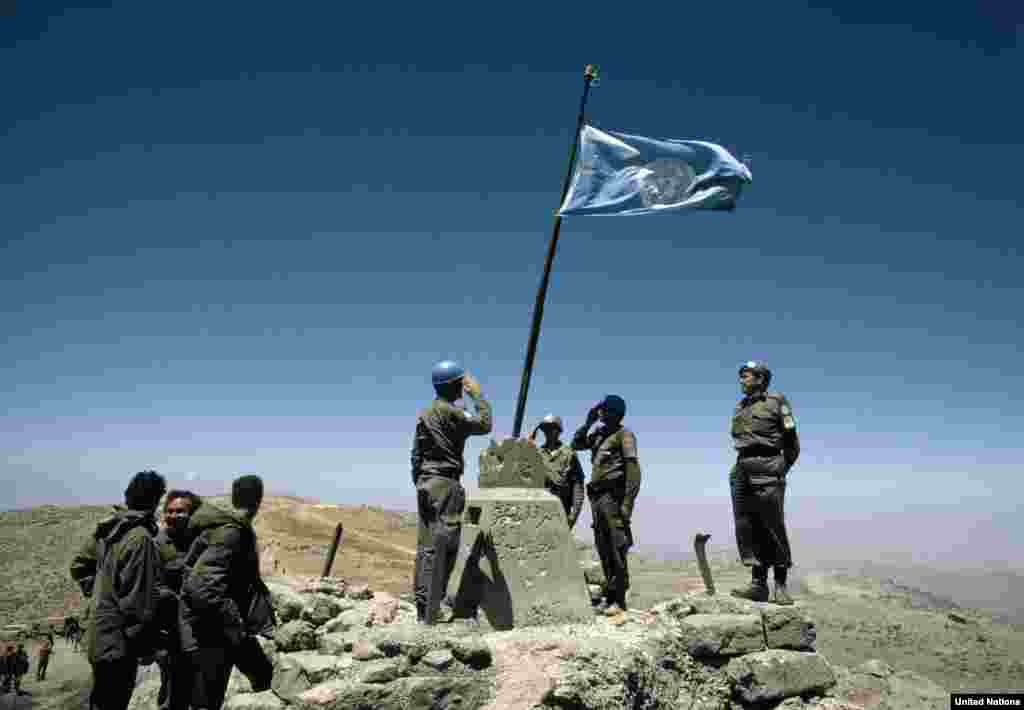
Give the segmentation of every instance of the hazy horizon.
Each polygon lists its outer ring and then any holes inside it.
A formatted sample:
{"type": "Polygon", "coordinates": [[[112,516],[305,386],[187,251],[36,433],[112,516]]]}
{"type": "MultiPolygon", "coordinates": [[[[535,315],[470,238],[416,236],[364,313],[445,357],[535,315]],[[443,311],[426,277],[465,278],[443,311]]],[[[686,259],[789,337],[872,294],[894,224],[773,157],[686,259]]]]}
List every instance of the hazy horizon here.
{"type": "MultiPolygon", "coordinates": [[[[720,143],[750,162],[754,180],[733,214],[564,219],[527,406],[527,428],[549,411],[562,415],[569,435],[595,401],[609,392],[626,398],[644,472],[635,528],[640,544],[687,550],[696,530],[711,532],[714,549],[734,548],[727,478],[733,458],[729,433],[739,362],[763,357],[793,406],[804,446],[785,500],[796,559],[907,560],[948,567],[1024,564],[1021,465],[1024,441],[1021,245],[1024,212],[1016,177],[1024,158],[1018,67],[1024,64],[1023,21],[1018,9],[990,3],[916,9],[865,5],[660,8],[658,18],[622,35],[603,13],[551,6],[506,13],[500,28],[460,12],[431,6],[403,10],[401,24],[385,7],[298,9],[206,6],[201,17],[117,1],[107,8],[59,9],[22,3],[0,26],[0,61],[13,68],[0,125],[0,324],[6,337],[0,353],[0,479],[9,509],[46,503],[117,502],[132,472],[155,467],[177,485],[218,488],[243,471],[264,474],[270,488],[321,499],[412,509],[409,452],[416,411],[432,398],[429,370],[438,359],[456,358],[477,376],[495,411],[495,437],[510,434],[533,307],[578,107],[584,63],[600,62],[603,78],[588,102],[588,121],[604,130],[720,143]]],[[[466,447],[467,485],[472,488],[483,437],[466,447]]]]}

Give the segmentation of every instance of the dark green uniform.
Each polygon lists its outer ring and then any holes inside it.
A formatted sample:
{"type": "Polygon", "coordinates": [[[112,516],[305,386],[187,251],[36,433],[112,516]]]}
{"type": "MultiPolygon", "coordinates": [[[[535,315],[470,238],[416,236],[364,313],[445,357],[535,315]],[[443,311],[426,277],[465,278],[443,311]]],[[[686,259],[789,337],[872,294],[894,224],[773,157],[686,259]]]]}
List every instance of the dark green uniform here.
{"type": "Polygon", "coordinates": [[[491,406],[482,397],[476,401],[476,416],[439,397],[418,414],[411,456],[412,479],[417,489],[418,522],[417,551],[414,575],[414,592],[419,617],[429,624],[435,622],[439,614],[441,600],[446,596],[449,579],[453,570],[461,537],[461,526],[465,503],[465,491],[460,481],[464,470],[463,452],[467,438],[473,435],[486,435],[492,431],[491,406]]]}
{"type": "Polygon", "coordinates": [[[591,454],[592,471],[587,490],[592,512],[595,543],[601,562],[606,581],[606,599],[625,608],[625,594],[629,587],[628,561],[627,557],[628,549],[633,544],[630,521],[640,483],[636,437],[631,431],[618,424],[611,426],[603,425],[590,434],[586,424],[577,430],[571,444],[574,450],[589,450],[591,454]]]}
{"type": "Polygon", "coordinates": [[[158,532],[151,513],[117,508],[113,515],[101,522],[72,562],[71,573],[86,595],[92,597],[92,618],[86,629],[86,643],[88,658],[93,667],[94,684],[90,701],[99,710],[126,709],[134,690],[139,658],[151,655],[155,648],[158,626],[158,600],[161,569],[160,555],[153,537],[158,532]]]}
{"type": "Polygon", "coordinates": [[[190,698],[191,688],[188,657],[182,652],[178,619],[178,605],[186,556],[189,548],[187,530],[173,536],[167,528],[162,528],[156,538],[163,565],[163,583],[160,590],[161,647],[156,656],[161,676],[161,683],[157,699],[158,710],[187,710],[190,698]]]}
{"type": "Polygon", "coordinates": [[[570,528],[574,526],[582,508],[584,489],[584,475],[577,454],[570,445],[559,442],[551,446],[545,445],[539,448],[547,470],[546,488],[562,502],[570,528]]]}
{"type": "Polygon", "coordinates": [[[738,460],[729,473],[737,542],[742,563],[747,566],[760,568],[775,567],[776,579],[785,578],[785,570],[792,566],[790,548],[784,520],[784,499],[787,473],[799,456],[800,450],[795,421],[789,404],[784,395],[777,392],[760,392],[743,398],[736,406],[731,431],[738,460]]]}
{"type": "Polygon", "coordinates": [[[252,634],[266,631],[274,622],[273,617],[255,618],[250,614],[256,595],[266,593],[259,571],[259,560],[255,534],[250,522],[234,512],[204,502],[189,519],[188,536],[193,541],[185,558],[178,609],[182,652],[188,655],[191,674],[191,707],[218,710],[223,703],[232,667],[236,666],[249,680],[255,692],[270,689],[273,668],[252,634]]]}

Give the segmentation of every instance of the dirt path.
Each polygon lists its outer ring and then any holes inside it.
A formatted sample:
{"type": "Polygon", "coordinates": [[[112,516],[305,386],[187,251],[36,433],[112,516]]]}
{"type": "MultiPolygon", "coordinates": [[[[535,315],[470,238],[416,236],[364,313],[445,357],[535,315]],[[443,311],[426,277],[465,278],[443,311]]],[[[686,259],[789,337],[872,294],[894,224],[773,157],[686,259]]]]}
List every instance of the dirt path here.
{"type": "Polygon", "coordinates": [[[88,706],[87,698],[91,682],[91,669],[83,653],[74,651],[72,647],[62,639],[58,638],[50,657],[45,681],[36,681],[37,659],[37,644],[28,643],[27,649],[30,653],[30,672],[24,676],[22,684],[22,695],[16,697],[13,693],[0,695],[0,710],[74,710],[88,706]]]}

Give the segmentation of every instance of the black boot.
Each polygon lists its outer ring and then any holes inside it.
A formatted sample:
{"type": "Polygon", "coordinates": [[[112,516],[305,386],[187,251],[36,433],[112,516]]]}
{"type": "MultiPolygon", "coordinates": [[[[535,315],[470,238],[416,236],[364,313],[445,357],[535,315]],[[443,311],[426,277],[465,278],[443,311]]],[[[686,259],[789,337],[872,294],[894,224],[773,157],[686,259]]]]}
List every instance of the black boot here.
{"type": "Polygon", "coordinates": [[[752,581],[749,587],[731,590],[732,596],[758,602],[767,602],[769,599],[769,591],[767,583],[767,568],[760,566],[752,566],[752,581]]]}
{"type": "Polygon", "coordinates": [[[773,600],[775,604],[782,605],[794,605],[793,599],[789,596],[786,585],[788,568],[779,566],[774,568],[774,577],[775,583],[774,596],[773,600]]]}

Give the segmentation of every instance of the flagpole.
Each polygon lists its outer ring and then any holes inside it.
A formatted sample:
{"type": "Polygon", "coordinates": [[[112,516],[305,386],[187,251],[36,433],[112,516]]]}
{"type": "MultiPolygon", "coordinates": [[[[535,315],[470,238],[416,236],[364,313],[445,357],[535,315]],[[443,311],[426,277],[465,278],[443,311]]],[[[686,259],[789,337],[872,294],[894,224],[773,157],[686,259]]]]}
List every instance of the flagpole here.
{"type": "MultiPolygon", "coordinates": [[[[514,421],[513,438],[519,438],[525,411],[525,406],[540,329],[550,274],[560,232],[561,216],[556,213],[555,219],[545,261],[543,273],[535,302],[529,338],[514,421]]],[[[584,87],[567,170],[559,203],[559,208],[564,201],[570,185],[575,164],[579,135],[584,123],[584,113],[590,87],[598,72],[597,65],[586,65],[584,72],[584,87]]]]}

